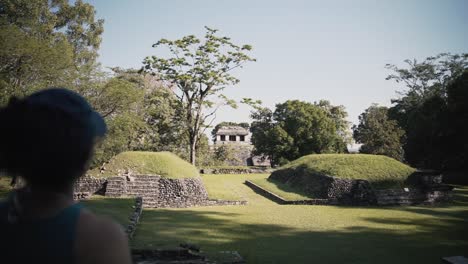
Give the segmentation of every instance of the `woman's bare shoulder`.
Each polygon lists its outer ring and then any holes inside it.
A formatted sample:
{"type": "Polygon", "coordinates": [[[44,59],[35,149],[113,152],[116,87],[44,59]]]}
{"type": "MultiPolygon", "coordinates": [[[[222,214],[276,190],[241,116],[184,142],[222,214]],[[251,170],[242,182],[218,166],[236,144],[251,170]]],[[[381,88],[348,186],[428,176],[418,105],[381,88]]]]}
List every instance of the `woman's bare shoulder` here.
{"type": "Polygon", "coordinates": [[[130,254],[127,237],[121,226],[109,218],[96,215],[85,209],[83,209],[78,220],[76,242],[75,251],[76,249],[78,263],[111,263],[124,264],[131,263],[130,254]]]}

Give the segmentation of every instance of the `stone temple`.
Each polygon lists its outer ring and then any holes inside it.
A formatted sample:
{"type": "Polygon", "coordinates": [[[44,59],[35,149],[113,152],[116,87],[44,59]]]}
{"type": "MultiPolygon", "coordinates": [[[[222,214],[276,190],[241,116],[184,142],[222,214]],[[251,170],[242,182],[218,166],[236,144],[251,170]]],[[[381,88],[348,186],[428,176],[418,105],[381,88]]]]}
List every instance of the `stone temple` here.
{"type": "Polygon", "coordinates": [[[214,148],[222,146],[228,146],[234,150],[235,154],[235,158],[231,160],[227,161],[228,165],[233,166],[258,166],[267,167],[271,166],[269,160],[261,157],[252,155],[253,146],[251,143],[251,135],[249,129],[239,126],[221,126],[218,130],[215,135],[214,142],[214,148]]]}
{"type": "Polygon", "coordinates": [[[240,126],[223,126],[218,129],[214,143],[215,145],[228,144],[251,145],[250,138],[250,134],[248,129],[240,126]]]}

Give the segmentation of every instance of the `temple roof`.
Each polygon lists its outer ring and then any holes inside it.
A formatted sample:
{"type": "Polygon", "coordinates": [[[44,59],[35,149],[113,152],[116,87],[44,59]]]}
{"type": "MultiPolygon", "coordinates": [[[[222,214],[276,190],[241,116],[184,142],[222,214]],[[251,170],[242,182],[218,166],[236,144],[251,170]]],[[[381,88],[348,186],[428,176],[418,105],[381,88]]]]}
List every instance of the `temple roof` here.
{"type": "Polygon", "coordinates": [[[238,126],[223,126],[219,128],[216,134],[217,135],[247,135],[249,134],[249,130],[245,128],[238,126]]]}

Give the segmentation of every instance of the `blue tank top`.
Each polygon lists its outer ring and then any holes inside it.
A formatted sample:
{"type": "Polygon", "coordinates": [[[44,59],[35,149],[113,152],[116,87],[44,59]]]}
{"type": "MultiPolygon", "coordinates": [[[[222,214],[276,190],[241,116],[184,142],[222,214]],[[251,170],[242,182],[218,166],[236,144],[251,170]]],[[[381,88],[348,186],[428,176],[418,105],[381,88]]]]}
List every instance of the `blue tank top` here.
{"type": "Polygon", "coordinates": [[[74,251],[77,223],[82,205],[78,203],[64,209],[53,217],[15,223],[8,222],[8,202],[0,202],[0,259],[2,263],[74,263],[74,251]]]}

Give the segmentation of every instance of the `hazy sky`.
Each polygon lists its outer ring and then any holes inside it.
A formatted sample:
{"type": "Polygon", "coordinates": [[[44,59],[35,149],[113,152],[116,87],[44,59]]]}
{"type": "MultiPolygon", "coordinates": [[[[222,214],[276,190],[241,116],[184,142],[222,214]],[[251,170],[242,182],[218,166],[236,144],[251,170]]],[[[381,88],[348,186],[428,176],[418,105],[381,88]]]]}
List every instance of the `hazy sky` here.
{"type": "MultiPolygon", "coordinates": [[[[426,0],[378,1],[294,1],[214,0],[184,1],[180,0],[150,1],[97,0],[89,2],[95,6],[98,18],[105,18],[104,32],[99,61],[106,67],[140,68],[144,57],[156,53],[151,45],[161,38],[175,39],[190,34],[202,36],[205,25],[219,29],[221,34],[231,37],[234,42],[240,44],[251,44],[254,48],[252,54],[257,60],[234,73],[242,81],[237,85],[226,89],[225,94],[234,99],[249,97],[262,100],[266,106],[272,107],[276,104],[293,98],[312,102],[324,99],[345,106],[349,114],[349,120],[356,123],[361,112],[373,103],[390,105],[390,99],[397,96],[396,91],[402,88],[385,78],[390,72],[383,67],[387,63],[402,65],[404,59],[415,58],[419,60],[443,52],[459,53],[468,52],[468,0],[446,0],[430,1],[426,0]]],[[[219,110],[216,121],[248,121],[249,109],[244,106],[234,110],[226,107],[219,110]]]]}

